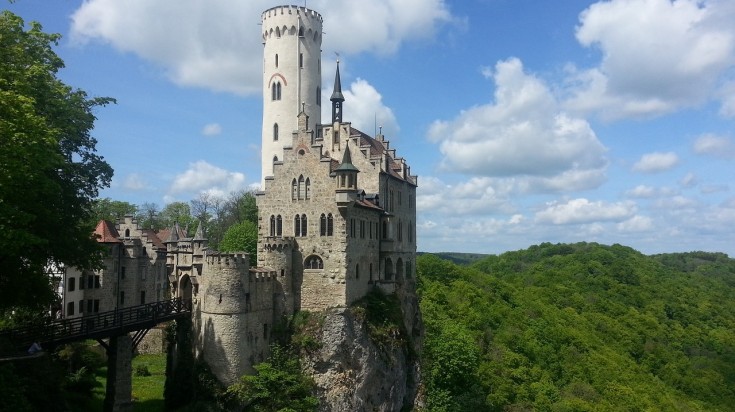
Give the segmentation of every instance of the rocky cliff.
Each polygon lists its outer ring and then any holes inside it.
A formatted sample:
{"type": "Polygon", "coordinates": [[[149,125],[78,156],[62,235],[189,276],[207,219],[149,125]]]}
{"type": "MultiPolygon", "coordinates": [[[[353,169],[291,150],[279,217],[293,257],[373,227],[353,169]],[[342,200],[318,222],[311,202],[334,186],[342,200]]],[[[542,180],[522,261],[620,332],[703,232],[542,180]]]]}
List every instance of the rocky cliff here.
{"type": "Polygon", "coordinates": [[[391,411],[412,410],[420,401],[418,396],[420,379],[419,355],[423,336],[423,329],[416,296],[384,295],[376,291],[350,308],[336,308],[314,315],[307,333],[311,340],[303,347],[302,365],[316,382],[321,411],[391,411]]]}

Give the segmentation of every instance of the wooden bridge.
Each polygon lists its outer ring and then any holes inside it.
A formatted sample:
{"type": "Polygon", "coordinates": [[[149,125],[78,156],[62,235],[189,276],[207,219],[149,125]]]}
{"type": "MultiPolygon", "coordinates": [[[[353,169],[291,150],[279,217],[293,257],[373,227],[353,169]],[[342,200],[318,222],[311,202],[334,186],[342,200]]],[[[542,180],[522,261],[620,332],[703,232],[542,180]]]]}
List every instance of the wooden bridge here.
{"type": "Polygon", "coordinates": [[[191,300],[177,299],[161,301],[74,318],[51,321],[45,324],[6,330],[0,333],[0,340],[10,343],[18,352],[25,355],[34,343],[40,345],[43,350],[49,350],[59,345],[81,340],[95,339],[106,349],[108,357],[107,384],[104,406],[104,411],[132,411],[132,356],[134,349],[150,329],[159,323],[189,316],[192,309],[191,300]],[[103,340],[109,338],[107,342],[103,340]]]}
{"type": "Polygon", "coordinates": [[[25,351],[34,343],[38,343],[44,349],[49,349],[59,345],[81,340],[92,339],[100,340],[106,338],[135,332],[133,339],[135,347],[145,335],[148,330],[157,324],[191,314],[191,300],[176,299],[161,301],[73,318],[57,320],[41,325],[11,329],[0,333],[0,339],[6,338],[17,350],[25,351]]]}

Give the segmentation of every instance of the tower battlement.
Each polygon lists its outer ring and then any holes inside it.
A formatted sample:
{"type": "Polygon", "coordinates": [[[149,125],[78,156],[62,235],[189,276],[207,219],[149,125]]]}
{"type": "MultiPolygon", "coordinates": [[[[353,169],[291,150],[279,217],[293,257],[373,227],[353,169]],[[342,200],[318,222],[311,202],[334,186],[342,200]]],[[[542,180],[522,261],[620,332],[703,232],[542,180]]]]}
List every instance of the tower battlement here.
{"type": "Polygon", "coordinates": [[[205,259],[208,266],[216,271],[218,268],[231,270],[234,269],[241,268],[247,271],[249,268],[249,255],[243,252],[241,253],[223,253],[207,254],[205,259]]]}
{"type": "Polygon", "coordinates": [[[274,7],[263,12],[261,16],[261,20],[263,31],[263,42],[274,36],[277,38],[283,36],[300,34],[298,36],[309,38],[317,38],[321,36],[323,19],[321,15],[315,11],[302,6],[288,5],[283,5],[274,7]],[[299,27],[294,23],[298,23],[304,30],[299,33],[299,27]],[[294,17],[300,18],[299,22],[294,17]]]}

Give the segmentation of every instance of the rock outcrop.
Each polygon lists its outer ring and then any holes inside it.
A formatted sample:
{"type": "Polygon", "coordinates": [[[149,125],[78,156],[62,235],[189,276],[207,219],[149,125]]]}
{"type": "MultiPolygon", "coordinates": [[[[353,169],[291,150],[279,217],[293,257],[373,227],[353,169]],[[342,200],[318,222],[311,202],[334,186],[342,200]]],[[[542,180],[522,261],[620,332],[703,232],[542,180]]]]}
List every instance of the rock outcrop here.
{"type": "Polygon", "coordinates": [[[423,331],[416,298],[403,300],[401,315],[402,321],[395,328],[385,327],[376,329],[364,307],[336,308],[323,312],[320,324],[310,333],[318,342],[312,350],[303,352],[302,367],[315,379],[320,406],[318,410],[335,412],[350,411],[391,411],[412,410],[417,403],[420,378],[419,356],[423,331]]]}

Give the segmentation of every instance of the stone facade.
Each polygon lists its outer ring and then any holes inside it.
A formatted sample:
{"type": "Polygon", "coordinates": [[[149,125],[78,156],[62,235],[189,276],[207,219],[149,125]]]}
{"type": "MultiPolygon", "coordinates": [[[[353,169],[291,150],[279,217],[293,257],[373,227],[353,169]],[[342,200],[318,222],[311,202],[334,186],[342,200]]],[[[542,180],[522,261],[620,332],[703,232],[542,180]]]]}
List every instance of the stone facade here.
{"type": "MultiPolygon", "coordinates": [[[[258,231],[257,267],[249,267],[247,253],[221,253],[209,250],[201,226],[193,237],[177,226],[159,233],[139,228],[136,221],[129,216],[114,225],[101,221],[96,232],[109,251],[104,270],[92,274],[68,272],[67,284],[69,305],[75,304],[101,311],[173,297],[192,299],[193,346],[196,357],[205,360],[222,383],[230,384],[267,357],[274,326],[301,310],[316,311],[344,309],[376,287],[399,296],[406,328],[414,336],[415,350],[420,349],[421,323],[415,292],[416,238],[415,234],[417,178],[382,133],[372,138],[342,120],[343,100],[338,64],[331,101],[332,122],[320,125],[321,15],[304,7],[280,6],[263,12],[264,69],[263,188],[257,193],[258,231]],[[93,287],[79,291],[77,278],[90,283],[93,287]]],[[[79,316],[77,310],[67,316],[79,316]]]]}
{"type": "Polygon", "coordinates": [[[104,245],[107,252],[103,260],[103,269],[92,271],[83,271],[73,267],[67,267],[64,271],[62,302],[62,316],[70,318],[148,303],[168,298],[169,294],[165,263],[166,251],[158,236],[154,231],[141,229],[132,216],[126,216],[115,225],[106,221],[99,221],[95,231],[99,242],[104,245]]]}

